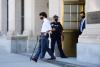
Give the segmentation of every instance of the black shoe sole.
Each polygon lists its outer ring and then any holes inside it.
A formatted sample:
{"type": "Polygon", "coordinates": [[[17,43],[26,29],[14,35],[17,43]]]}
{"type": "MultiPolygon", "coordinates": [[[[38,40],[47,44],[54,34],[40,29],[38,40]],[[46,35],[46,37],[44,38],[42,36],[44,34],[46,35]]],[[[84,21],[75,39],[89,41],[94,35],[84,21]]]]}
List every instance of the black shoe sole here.
{"type": "Polygon", "coordinates": [[[35,62],[37,62],[37,59],[33,58],[31,59],[35,62]]]}

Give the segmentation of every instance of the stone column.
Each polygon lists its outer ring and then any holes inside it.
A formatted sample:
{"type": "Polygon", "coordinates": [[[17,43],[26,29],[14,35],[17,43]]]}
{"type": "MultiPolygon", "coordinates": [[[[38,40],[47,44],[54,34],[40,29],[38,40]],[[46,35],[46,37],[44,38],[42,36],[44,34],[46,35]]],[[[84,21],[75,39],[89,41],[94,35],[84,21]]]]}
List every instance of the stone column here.
{"type": "Polygon", "coordinates": [[[24,28],[25,26],[23,35],[26,35],[31,37],[33,34],[33,32],[35,28],[34,29],[35,24],[35,20],[34,22],[35,18],[34,12],[35,14],[34,10],[35,12],[34,8],[35,10],[34,6],[35,8],[35,2],[34,1],[36,0],[25,0],[24,3],[25,3],[24,6],[25,7],[24,10],[24,28]]]}
{"type": "Polygon", "coordinates": [[[0,36],[2,33],[2,35],[7,33],[7,0],[0,0],[0,36]]]}
{"type": "Polygon", "coordinates": [[[62,1],[64,0],[49,0],[49,17],[51,17],[51,19],[54,15],[58,15],[61,19],[61,13],[62,9],[61,11],[62,7],[61,9],[62,5],[62,1]]]}
{"type": "Polygon", "coordinates": [[[89,0],[86,0],[86,6],[85,4],[86,8],[85,6],[86,10],[86,14],[87,18],[86,16],[87,22],[86,28],[83,32],[82,35],[79,36],[77,47],[77,60],[78,60],[90,63],[99,64],[100,64],[100,51],[99,53],[100,49],[100,29],[99,31],[100,27],[100,6],[99,8],[100,5],[99,0],[91,0],[93,1],[89,0]]]}
{"type": "Polygon", "coordinates": [[[25,19],[25,23],[24,27],[25,27],[23,35],[27,35],[28,37],[27,51],[30,52],[32,52],[33,48],[33,43],[36,43],[36,36],[40,34],[40,32],[41,28],[40,30],[42,23],[40,22],[39,13],[43,11],[48,13],[48,6],[47,8],[48,3],[47,5],[48,0],[26,0],[24,1],[25,3],[25,11],[24,9],[25,15],[24,13],[25,17],[24,15],[25,19]]]}
{"type": "Polygon", "coordinates": [[[25,24],[24,28],[25,26],[24,35],[29,35],[27,36],[34,35],[35,36],[39,34],[40,32],[41,24],[43,23],[40,23],[39,13],[43,11],[46,12],[47,12],[48,15],[48,6],[47,8],[48,4],[48,0],[25,0],[25,11],[24,9],[25,13],[25,24]]]}
{"type": "Polygon", "coordinates": [[[15,35],[16,35],[21,33],[21,0],[9,0],[9,27],[8,25],[9,29],[8,35],[10,36],[15,35]]]}

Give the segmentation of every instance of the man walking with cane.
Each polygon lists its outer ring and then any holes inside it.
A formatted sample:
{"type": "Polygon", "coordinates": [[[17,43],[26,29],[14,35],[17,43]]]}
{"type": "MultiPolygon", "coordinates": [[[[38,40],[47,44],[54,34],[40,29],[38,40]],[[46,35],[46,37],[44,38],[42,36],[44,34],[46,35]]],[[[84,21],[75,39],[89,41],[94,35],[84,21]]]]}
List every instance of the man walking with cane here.
{"type": "Polygon", "coordinates": [[[49,43],[48,36],[49,38],[49,33],[52,29],[50,23],[50,22],[47,18],[47,14],[45,12],[41,12],[39,15],[41,20],[43,20],[42,28],[41,29],[41,33],[40,37],[38,50],[36,54],[32,59],[33,61],[37,62],[37,61],[40,56],[40,59],[43,59],[46,53],[46,50],[48,52],[51,57],[50,60],[51,60],[55,59],[55,55],[54,57],[53,53],[49,48],[49,43]]]}

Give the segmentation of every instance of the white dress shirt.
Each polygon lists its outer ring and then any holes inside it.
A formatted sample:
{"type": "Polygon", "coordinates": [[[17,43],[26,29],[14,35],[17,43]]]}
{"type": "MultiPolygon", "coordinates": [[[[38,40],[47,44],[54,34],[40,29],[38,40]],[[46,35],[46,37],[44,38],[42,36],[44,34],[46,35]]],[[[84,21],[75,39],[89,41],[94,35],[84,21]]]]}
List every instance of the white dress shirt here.
{"type": "Polygon", "coordinates": [[[48,32],[46,31],[52,30],[50,23],[50,22],[46,17],[45,19],[44,17],[43,22],[41,30],[41,34],[43,32],[48,32]]]}

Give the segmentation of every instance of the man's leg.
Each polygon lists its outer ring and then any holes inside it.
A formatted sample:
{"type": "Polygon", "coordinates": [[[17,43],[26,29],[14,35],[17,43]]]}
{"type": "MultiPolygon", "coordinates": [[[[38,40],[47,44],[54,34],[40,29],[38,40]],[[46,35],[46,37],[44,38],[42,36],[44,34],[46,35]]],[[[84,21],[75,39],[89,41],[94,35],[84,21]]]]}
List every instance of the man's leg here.
{"type": "Polygon", "coordinates": [[[55,59],[55,57],[52,51],[49,47],[49,41],[50,40],[46,39],[46,43],[45,47],[46,45],[46,50],[51,57],[50,59],[53,60],[51,59],[55,59]]]}
{"type": "Polygon", "coordinates": [[[53,53],[50,49],[51,48],[47,48],[47,51],[48,53],[51,57],[51,59],[55,59],[55,57],[53,53]]]}
{"type": "Polygon", "coordinates": [[[53,38],[51,38],[51,49],[54,54],[55,44],[56,40],[53,38]]]}
{"type": "Polygon", "coordinates": [[[33,61],[37,62],[39,56],[41,52],[41,38],[39,41],[39,45],[38,50],[35,55],[32,59],[33,61]]]}
{"type": "Polygon", "coordinates": [[[40,57],[41,59],[44,58],[44,57],[46,53],[46,37],[44,35],[41,40],[41,52],[40,57]]]}
{"type": "Polygon", "coordinates": [[[60,54],[60,55],[62,58],[66,58],[66,57],[62,49],[62,47],[61,38],[57,38],[57,43],[60,54]]]}

